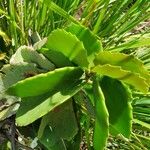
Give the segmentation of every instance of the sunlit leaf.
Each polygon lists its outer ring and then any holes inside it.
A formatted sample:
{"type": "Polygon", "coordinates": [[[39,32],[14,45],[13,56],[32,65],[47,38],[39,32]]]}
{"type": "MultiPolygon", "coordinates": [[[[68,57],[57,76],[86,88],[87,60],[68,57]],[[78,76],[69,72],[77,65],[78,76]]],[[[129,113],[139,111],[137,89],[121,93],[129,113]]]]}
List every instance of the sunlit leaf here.
{"type": "Polygon", "coordinates": [[[96,53],[97,53],[102,50],[102,45],[100,40],[98,40],[98,37],[97,37],[87,28],[81,25],[73,24],[73,23],[66,28],[66,29],[69,33],[70,32],[76,36],[79,40],[83,42],[85,49],[86,47],[89,62],[92,61],[93,61],[95,54],[96,53]]]}
{"type": "Polygon", "coordinates": [[[34,76],[18,82],[10,87],[7,91],[7,93],[17,96],[22,97],[36,96],[39,95],[49,92],[56,92],[66,88],[68,85],[69,84],[77,82],[81,76],[82,76],[83,72],[80,68],[76,67],[66,67],[64,68],[56,69],[47,73],[37,74],[39,75],[34,76]]]}
{"type": "Polygon", "coordinates": [[[45,46],[48,49],[44,49],[38,50],[42,53],[57,66],[61,66],[63,64],[59,64],[61,63],[61,59],[65,59],[62,57],[67,57],[70,61],[82,67],[88,67],[88,64],[86,51],[84,47],[82,42],[78,40],[78,38],[70,33],[65,31],[66,30],[58,29],[56,30],[55,30],[49,35],[47,43],[45,46]],[[57,59],[60,59],[60,63],[58,63],[57,59]],[[60,58],[56,58],[57,55],[60,58]],[[61,57],[58,55],[62,55],[61,57]]]}
{"type": "Polygon", "coordinates": [[[106,64],[107,65],[99,65],[95,67],[94,67],[93,71],[101,75],[105,75],[111,77],[122,81],[135,87],[139,90],[140,90],[145,93],[148,92],[149,86],[146,82],[145,78],[140,77],[139,74],[133,73],[129,71],[121,69],[121,67],[119,66],[114,66],[106,64]]]}
{"type": "MultiPolygon", "coordinates": [[[[67,101],[70,98],[79,91],[82,87],[82,85],[79,85],[79,87],[76,83],[73,87],[73,84],[72,86],[68,85],[68,88],[65,88],[55,94],[49,92],[46,94],[39,96],[34,97],[30,97],[22,98],[22,99],[19,110],[18,109],[16,121],[19,126],[24,126],[29,124],[33,122],[39,118],[45,115],[49,112],[53,110],[53,109],[67,101]]],[[[71,85],[71,82],[70,83],[71,85]]]]}
{"type": "Polygon", "coordinates": [[[146,129],[150,129],[150,124],[147,123],[139,120],[137,119],[133,119],[133,122],[138,124],[142,126],[148,128],[146,129]]]}
{"type": "Polygon", "coordinates": [[[118,46],[113,47],[115,48],[111,48],[108,50],[117,51],[121,51],[126,49],[137,48],[142,47],[146,47],[150,46],[150,38],[141,38],[139,39],[132,39],[132,41],[129,41],[118,46]]]}
{"type": "Polygon", "coordinates": [[[109,132],[109,116],[105,102],[105,99],[102,91],[100,86],[99,85],[98,79],[95,79],[93,83],[93,89],[95,104],[95,120],[94,135],[93,139],[94,149],[97,150],[103,150],[106,145],[109,132]]]}
{"type": "Polygon", "coordinates": [[[100,74],[101,70],[103,73],[101,74],[107,75],[111,77],[121,79],[119,80],[124,80],[124,82],[126,82],[136,87],[136,85],[138,89],[144,92],[147,92],[149,88],[150,84],[150,75],[148,71],[146,69],[141,61],[133,56],[134,55],[129,55],[121,53],[115,53],[104,51],[105,52],[100,52],[96,57],[94,61],[95,65],[97,65],[94,69],[94,70],[99,72],[100,74]],[[134,81],[131,81],[131,77],[132,79],[134,81]],[[140,84],[138,83],[139,81],[140,83],[140,84]],[[141,83],[141,88],[140,86],[141,83]]]}

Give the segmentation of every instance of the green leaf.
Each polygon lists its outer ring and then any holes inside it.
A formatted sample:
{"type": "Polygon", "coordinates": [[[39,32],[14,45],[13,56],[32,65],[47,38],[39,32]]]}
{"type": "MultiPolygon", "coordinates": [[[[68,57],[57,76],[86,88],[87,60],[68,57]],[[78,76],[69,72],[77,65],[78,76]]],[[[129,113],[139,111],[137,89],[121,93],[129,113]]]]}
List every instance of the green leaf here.
{"type": "Polygon", "coordinates": [[[148,92],[149,86],[146,82],[145,78],[140,77],[139,74],[132,73],[132,72],[121,69],[122,68],[118,66],[114,66],[106,64],[107,65],[99,65],[93,68],[95,69],[91,70],[101,75],[105,75],[111,77],[122,81],[135,87],[139,90],[140,90],[145,93],[148,92]]]}
{"type": "Polygon", "coordinates": [[[134,101],[134,105],[137,106],[144,106],[142,107],[146,106],[150,106],[150,98],[148,97],[144,97],[143,95],[143,97],[134,101]]]}
{"type": "Polygon", "coordinates": [[[124,136],[128,138],[129,138],[131,132],[132,118],[132,109],[130,99],[131,101],[130,91],[120,82],[114,79],[112,79],[108,77],[104,77],[100,82],[101,87],[105,97],[106,104],[109,114],[109,121],[111,125],[110,128],[111,133],[115,135],[120,133],[124,136]]]}
{"type": "MultiPolygon", "coordinates": [[[[47,5],[47,7],[56,13],[70,21],[75,23],[79,23],[73,16],[69,15],[70,14],[56,4],[51,0],[39,0],[42,2],[47,5]]],[[[65,4],[66,6],[66,2],[64,2],[65,4]]]]}
{"type": "Polygon", "coordinates": [[[74,113],[73,107],[72,105],[72,101],[67,101],[61,105],[55,108],[55,109],[45,116],[43,118],[41,122],[40,129],[39,127],[38,137],[40,140],[46,136],[43,133],[47,134],[44,131],[46,126],[50,126],[49,127],[51,130],[51,134],[54,138],[52,139],[51,135],[48,139],[52,142],[49,142],[47,145],[46,143],[47,147],[53,147],[53,145],[57,146],[58,141],[68,140],[69,141],[77,134],[78,128],[74,113]],[[56,140],[54,140],[55,137],[56,140]],[[67,123],[68,122],[70,123],[67,123]]]}
{"type": "Polygon", "coordinates": [[[72,62],[82,67],[88,67],[88,64],[86,51],[84,47],[82,42],[78,40],[78,38],[70,33],[66,32],[67,31],[60,29],[56,29],[58,30],[55,30],[49,35],[47,43],[45,46],[48,49],[41,49],[40,52],[42,53],[57,66],[59,66],[62,64],[56,64],[57,60],[56,62],[54,58],[53,58],[56,54],[55,55],[52,53],[56,53],[62,56],[58,58],[60,59],[64,55],[64,57],[66,57],[72,62]]]}
{"type": "Polygon", "coordinates": [[[26,79],[19,82],[13,85],[9,88],[8,87],[7,93],[10,93],[8,94],[18,96],[22,98],[23,97],[35,96],[43,94],[49,92],[56,92],[68,87],[68,84],[74,83],[80,80],[78,79],[82,76],[83,72],[80,68],[76,67],[66,67],[64,68],[56,69],[47,73],[43,73],[26,79]]]}
{"type": "Polygon", "coordinates": [[[99,66],[106,74],[104,75],[109,75],[111,78],[111,76],[115,78],[120,78],[127,82],[127,83],[130,82],[129,84],[131,84],[136,87],[136,83],[137,84],[137,88],[142,91],[147,92],[149,88],[150,84],[150,75],[148,71],[145,68],[143,64],[139,59],[135,58],[134,57],[133,55],[129,55],[121,53],[113,53],[105,51],[104,52],[100,52],[96,57],[94,61],[95,65],[98,65],[93,69],[101,73],[98,70],[99,66]],[[143,82],[142,87],[139,87],[137,78],[140,78],[141,81],[139,82],[143,82]],[[131,79],[130,81],[130,75],[132,79],[137,80],[136,82],[132,83],[131,79]],[[120,72],[123,75],[119,75],[120,72]],[[143,86],[144,84],[145,86],[145,87],[143,86]],[[134,76],[135,78],[132,77],[134,76]],[[108,71],[109,68],[109,72],[108,71]],[[110,72],[110,74],[108,73],[110,72]]]}
{"type": "MultiPolygon", "coordinates": [[[[52,91],[52,93],[48,92],[49,93],[40,96],[32,97],[27,97],[22,99],[19,110],[17,112],[16,121],[19,126],[25,126],[33,122],[39,118],[45,115],[49,112],[51,111],[58,106],[62,104],[70,98],[80,90],[81,90],[83,85],[82,84],[80,85],[75,84],[75,85],[68,85],[68,88],[65,88],[58,92],[54,94],[52,91]]],[[[71,84],[71,80],[70,83],[71,84]]]]}
{"type": "Polygon", "coordinates": [[[150,46],[150,38],[143,38],[143,37],[139,39],[132,39],[132,41],[128,41],[127,43],[124,43],[118,46],[113,47],[115,48],[111,48],[108,50],[115,51],[121,51],[126,49],[137,48],[142,47],[146,47],[150,46]]]}
{"type": "Polygon", "coordinates": [[[49,150],[66,150],[66,147],[64,142],[62,138],[61,140],[56,136],[55,135],[49,126],[47,126],[44,131],[42,138],[39,139],[40,142],[49,150]]]}
{"type": "Polygon", "coordinates": [[[98,37],[97,37],[87,28],[81,25],[73,24],[73,23],[67,27],[66,30],[66,31],[70,32],[76,36],[80,41],[82,41],[84,46],[87,51],[88,59],[91,64],[91,61],[93,61],[95,54],[96,53],[97,53],[102,50],[102,45],[100,40],[98,40],[98,37]]]}
{"type": "Polygon", "coordinates": [[[20,64],[24,62],[30,63],[34,63],[38,66],[37,67],[47,70],[54,70],[55,68],[54,64],[53,64],[46,58],[41,54],[40,54],[31,47],[26,46],[22,46],[18,49],[17,49],[16,53],[12,56],[10,60],[10,64],[13,65],[20,64]]]}
{"type": "Polygon", "coordinates": [[[137,119],[133,119],[133,122],[138,124],[144,127],[145,127],[150,130],[150,124],[147,123],[139,120],[137,119]]]}
{"type": "Polygon", "coordinates": [[[35,67],[37,66],[34,64],[23,63],[21,64],[11,65],[7,64],[9,65],[4,65],[2,69],[0,70],[4,73],[0,75],[1,77],[1,81],[0,81],[3,85],[5,89],[5,90],[11,86],[19,81],[31,76],[33,76],[42,72],[44,71],[35,67]]]}
{"type": "Polygon", "coordinates": [[[94,136],[93,143],[94,141],[93,145],[94,143],[94,149],[97,150],[103,150],[105,148],[107,141],[107,140],[109,133],[109,116],[105,102],[105,99],[102,91],[99,85],[98,79],[94,79],[93,84],[93,89],[95,104],[95,115],[96,113],[95,119],[94,136]]]}
{"type": "Polygon", "coordinates": [[[113,53],[105,51],[101,52],[96,56],[94,63],[95,61],[95,65],[102,64],[100,65],[108,64],[116,66],[120,66],[122,69],[131,71],[131,72],[135,73],[139,73],[141,77],[143,77],[147,79],[149,84],[150,84],[150,75],[149,73],[144,66],[144,64],[140,60],[136,58],[132,55],[125,54],[121,53],[113,53]]]}

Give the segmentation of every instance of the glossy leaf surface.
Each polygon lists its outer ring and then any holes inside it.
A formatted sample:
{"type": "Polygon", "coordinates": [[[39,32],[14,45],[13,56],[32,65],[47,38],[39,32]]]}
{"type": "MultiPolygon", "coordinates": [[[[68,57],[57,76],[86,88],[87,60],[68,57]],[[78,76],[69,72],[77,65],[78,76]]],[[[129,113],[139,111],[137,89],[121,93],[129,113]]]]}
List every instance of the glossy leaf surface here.
{"type": "Polygon", "coordinates": [[[82,67],[88,67],[87,53],[84,47],[82,42],[75,36],[72,34],[61,29],[56,29],[58,30],[55,30],[49,35],[48,40],[45,46],[45,49],[38,50],[42,53],[57,66],[61,66],[63,64],[60,64],[61,60],[62,59],[65,64],[63,65],[69,64],[68,60],[69,60],[77,65],[81,66],[82,67]],[[60,59],[60,62],[59,62],[56,60],[54,59],[60,59]],[[53,58],[57,56],[60,58],[53,58]]]}
{"type": "Polygon", "coordinates": [[[38,74],[38,75],[31,77],[28,78],[24,80],[20,81],[12,86],[7,90],[8,93],[16,96],[23,97],[35,96],[43,94],[49,92],[56,92],[66,88],[69,85],[67,84],[72,84],[78,81],[81,76],[82,76],[83,72],[80,68],[76,67],[66,67],[64,68],[56,69],[47,73],[38,74]]]}
{"type": "Polygon", "coordinates": [[[121,53],[113,53],[105,51],[104,52],[100,52],[96,57],[94,61],[95,65],[97,65],[93,70],[100,73],[101,71],[102,73],[102,75],[108,75],[108,76],[122,80],[136,87],[143,92],[148,92],[148,91],[150,84],[150,76],[149,72],[145,69],[143,64],[141,61],[134,57],[134,56],[121,53]],[[140,86],[141,83],[141,88],[140,86]],[[140,85],[139,83],[140,81],[140,85]]]}
{"type": "Polygon", "coordinates": [[[65,88],[58,92],[54,94],[49,92],[46,94],[40,96],[32,97],[23,98],[21,102],[20,107],[17,113],[17,116],[16,121],[19,126],[24,126],[29,124],[33,122],[39,118],[45,115],[49,112],[51,111],[58,106],[62,104],[70,98],[80,90],[82,89],[82,85],[77,85],[77,84],[70,86],[69,84],[67,89],[65,89],[65,88]]]}
{"type": "Polygon", "coordinates": [[[73,23],[66,28],[66,29],[69,33],[70,32],[76,36],[79,40],[83,42],[84,47],[86,48],[89,62],[92,61],[93,61],[95,54],[102,50],[102,45],[100,40],[98,40],[98,38],[87,28],[81,25],[73,24],[73,23]]]}

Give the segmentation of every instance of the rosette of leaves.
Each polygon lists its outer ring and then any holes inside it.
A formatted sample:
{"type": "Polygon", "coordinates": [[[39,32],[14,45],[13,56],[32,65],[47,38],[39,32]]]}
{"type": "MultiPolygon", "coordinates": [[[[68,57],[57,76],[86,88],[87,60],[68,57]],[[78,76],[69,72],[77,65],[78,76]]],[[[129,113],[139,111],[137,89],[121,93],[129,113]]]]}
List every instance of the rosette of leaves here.
{"type": "MultiPolygon", "coordinates": [[[[3,93],[18,98],[22,98],[18,101],[20,106],[16,112],[16,122],[17,126],[26,126],[33,123],[37,120],[41,120],[37,135],[36,135],[43,146],[50,150],[67,149],[78,149],[81,141],[81,126],[80,122],[81,114],[85,114],[85,120],[91,119],[94,123],[93,144],[94,150],[102,150],[106,147],[107,139],[109,134],[116,135],[120,134],[127,138],[130,137],[132,121],[132,111],[131,102],[132,98],[130,92],[131,87],[145,93],[148,92],[150,84],[150,76],[148,72],[144,67],[143,63],[138,59],[131,55],[115,52],[103,51],[101,41],[87,28],[80,25],[71,24],[65,29],[57,29],[52,32],[51,33],[46,40],[40,41],[32,47],[22,46],[16,52],[10,59],[10,63],[1,69],[1,84],[3,88],[3,93]]],[[[89,143],[89,147],[93,147],[89,143]]],[[[4,118],[11,116],[9,115],[4,118]]]]}

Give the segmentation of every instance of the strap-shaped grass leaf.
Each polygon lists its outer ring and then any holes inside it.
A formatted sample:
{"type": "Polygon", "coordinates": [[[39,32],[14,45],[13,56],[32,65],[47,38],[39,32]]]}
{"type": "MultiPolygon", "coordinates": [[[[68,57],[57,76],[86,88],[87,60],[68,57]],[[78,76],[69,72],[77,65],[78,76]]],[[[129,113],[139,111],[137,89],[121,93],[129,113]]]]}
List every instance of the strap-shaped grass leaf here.
{"type": "Polygon", "coordinates": [[[137,119],[133,119],[133,122],[138,124],[148,129],[149,131],[150,129],[150,124],[137,119]]]}
{"type": "Polygon", "coordinates": [[[132,41],[129,41],[120,45],[113,48],[108,49],[110,50],[115,51],[121,51],[126,49],[137,48],[142,47],[146,47],[150,46],[150,38],[148,38],[142,37],[144,38],[136,39],[132,39],[132,41]]]}
{"type": "Polygon", "coordinates": [[[26,79],[21,81],[20,81],[12,86],[7,90],[8,93],[16,96],[23,97],[35,96],[43,94],[47,92],[56,92],[69,86],[67,85],[69,84],[73,84],[73,83],[78,81],[81,76],[82,76],[83,72],[80,68],[76,67],[63,67],[65,68],[56,69],[47,73],[43,73],[26,79]]]}
{"type": "MultiPolygon", "coordinates": [[[[39,51],[44,54],[46,54],[44,55],[50,59],[51,60],[52,58],[54,62],[55,60],[51,57],[53,57],[52,54],[48,54],[51,53],[54,51],[61,53],[66,57],[72,62],[82,67],[88,67],[87,54],[87,53],[84,47],[82,42],[75,36],[70,33],[65,31],[66,30],[60,29],[56,29],[58,30],[55,30],[49,35],[47,43],[45,46],[45,47],[49,49],[43,49],[39,51]]],[[[61,58],[62,57],[58,58],[61,59],[61,58]]]]}
{"type": "Polygon", "coordinates": [[[130,91],[119,81],[108,77],[104,77],[101,81],[100,84],[105,97],[106,104],[109,114],[110,129],[111,133],[116,135],[117,134],[121,133],[124,136],[128,138],[129,138],[131,132],[132,114],[132,109],[130,99],[131,101],[130,91]]]}
{"type": "Polygon", "coordinates": [[[74,84],[76,85],[68,85],[68,87],[66,90],[65,88],[58,92],[54,94],[49,92],[46,94],[39,96],[34,97],[30,97],[22,98],[22,99],[19,110],[17,112],[16,121],[19,126],[25,126],[33,122],[41,117],[45,115],[49,112],[51,111],[58,106],[62,104],[70,98],[80,90],[81,90],[83,86],[82,84],[80,85],[74,84]]]}
{"type": "Polygon", "coordinates": [[[10,64],[13,65],[19,64],[25,62],[29,63],[33,63],[37,64],[37,66],[46,70],[54,70],[55,68],[54,64],[53,64],[46,58],[41,54],[40,54],[32,48],[27,46],[22,46],[18,49],[17,49],[16,53],[12,56],[10,60],[10,64]]]}
{"type": "Polygon", "coordinates": [[[106,64],[107,65],[99,65],[95,67],[94,67],[93,71],[101,75],[105,75],[111,77],[122,81],[135,87],[139,90],[140,90],[145,93],[148,92],[149,88],[148,89],[149,85],[146,83],[146,79],[139,76],[140,75],[136,73],[132,73],[131,71],[124,70],[119,66],[114,66],[106,64]]]}
{"type": "Polygon", "coordinates": [[[38,134],[38,138],[42,138],[44,131],[46,126],[49,126],[53,132],[53,134],[61,140],[62,139],[71,141],[70,140],[77,134],[78,128],[74,112],[71,99],[70,101],[68,101],[57,107],[52,111],[47,114],[47,115],[43,117],[39,128],[38,134]]]}
{"type": "Polygon", "coordinates": [[[94,133],[94,137],[93,141],[94,147],[95,150],[102,150],[104,149],[106,145],[109,132],[109,115],[106,107],[105,100],[103,93],[100,86],[99,87],[99,83],[98,79],[94,79],[93,86],[93,91],[95,103],[95,122],[94,133]]]}
{"type": "Polygon", "coordinates": [[[66,28],[66,29],[69,33],[70,32],[76,36],[79,40],[83,42],[85,49],[86,47],[89,62],[92,61],[93,61],[95,54],[96,53],[97,53],[102,50],[102,45],[100,40],[98,40],[98,38],[87,28],[81,25],[73,24],[73,23],[66,28]]]}

